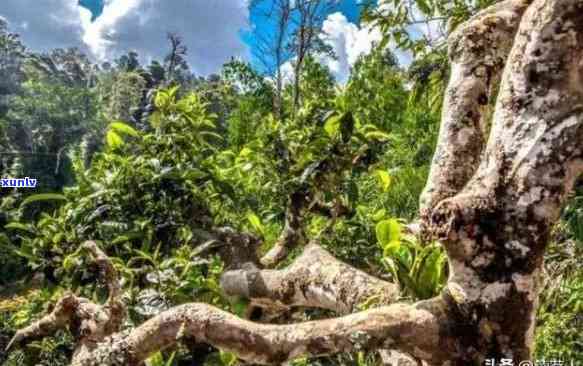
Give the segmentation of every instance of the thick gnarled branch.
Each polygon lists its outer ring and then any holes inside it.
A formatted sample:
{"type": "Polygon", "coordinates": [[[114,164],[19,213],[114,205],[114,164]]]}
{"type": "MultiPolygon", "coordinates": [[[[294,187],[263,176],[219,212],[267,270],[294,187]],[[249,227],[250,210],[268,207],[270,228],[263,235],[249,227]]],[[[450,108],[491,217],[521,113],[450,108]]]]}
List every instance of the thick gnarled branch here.
{"type": "Polygon", "coordinates": [[[25,328],[18,330],[14,336],[8,344],[5,350],[7,352],[23,343],[36,339],[51,335],[59,330],[66,329],[69,325],[76,308],[79,306],[79,299],[73,295],[69,294],[59,300],[50,314],[47,315],[25,328]]]}
{"type": "Polygon", "coordinates": [[[82,248],[88,251],[92,255],[93,259],[99,266],[101,273],[101,278],[108,290],[108,297],[105,303],[102,307],[107,314],[107,321],[103,326],[103,334],[108,335],[120,330],[126,316],[126,307],[122,300],[122,295],[119,277],[116,269],[111,260],[98,246],[94,241],[87,241],[82,244],[82,248]]]}
{"type": "Polygon", "coordinates": [[[473,175],[479,163],[488,137],[492,106],[497,94],[497,87],[523,13],[531,1],[527,0],[506,0],[481,12],[459,27],[448,39],[449,55],[452,67],[451,76],[445,95],[440,133],[427,184],[421,196],[421,218],[426,225],[434,207],[443,200],[453,196],[461,190],[473,175]]]}
{"type": "Polygon", "coordinates": [[[257,305],[274,303],[288,307],[296,306],[321,308],[331,310],[341,314],[346,314],[358,310],[359,306],[368,302],[380,305],[395,302],[399,295],[399,290],[397,285],[378,279],[339,261],[314,242],[305,248],[303,252],[288,268],[281,270],[261,270],[252,268],[226,272],[222,278],[221,284],[226,294],[252,299],[257,305]]]}
{"type": "Polygon", "coordinates": [[[474,175],[456,195],[442,200],[431,210],[430,225],[433,233],[439,234],[450,259],[450,275],[446,289],[453,307],[458,309],[460,328],[465,324],[477,324],[472,337],[467,338],[464,349],[469,350],[461,358],[470,362],[484,357],[511,358],[516,362],[531,359],[538,292],[537,276],[542,266],[544,253],[552,227],[558,218],[576,178],[583,170],[583,66],[580,60],[583,56],[583,2],[579,0],[535,0],[528,8],[523,17],[504,71],[489,139],[480,164],[474,175]]]}
{"type": "Polygon", "coordinates": [[[108,289],[108,298],[104,305],[95,304],[87,299],[68,294],[59,300],[52,312],[24,329],[18,331],[8,345],[7,350],[32,339],[44,337],[52,334],[61,329],[69,329],[77,339],[78,345],[77,352],[85,352],[88,345],[93,345],[101,341],[106,337],[120,330],[126,314],[126,308],[121,298],[121,290],[117,272],[109,257],[92,241],[87,241],[81,245],[81,249],[88,251],[100,268],[100,277],[108,289]]]}
{"type": "Polygon", "coordinates": [[[277,364],[303,356],[320,356],[344,352],[396,347],[403,349],[418,357],[435,363],[445,361],[450,354],[443,340],[446,330],[443,321],[443,307],[438,303],[409,305],[398,304],[374,309],[339,318],[288,325],[272,325],[253,323],[205,304],[186,304],[167,311],[151,319],[124,337],[113,337],[109,342],[105,342],[88,357],[79,358],[72,364],[76,366],[129,365],[138,365],[155,352],[173,345],[183,337],[190,336],[197,340],[234,353],[243,360],[261,364],[277,364]]]}

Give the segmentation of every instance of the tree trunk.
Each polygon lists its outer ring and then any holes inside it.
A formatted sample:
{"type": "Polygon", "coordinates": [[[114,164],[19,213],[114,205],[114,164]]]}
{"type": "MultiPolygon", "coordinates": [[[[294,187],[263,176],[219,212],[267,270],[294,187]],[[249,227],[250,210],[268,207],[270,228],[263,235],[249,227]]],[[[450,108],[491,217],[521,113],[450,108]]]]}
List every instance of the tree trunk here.
{"type": "MultiPolygon", "coordinates": [[[[443,146],[446,170],[434,169],[443,182],[458,182],[463,188],[453,196],[443,195],[425,217],[427,225],[442,241],[448,253],[451,274],[445,294],[453,315],[457,317],[454,333],[466,335],[458,340],[459,358],[466,361],[508,358],[517,362],[531,358],[538,291],[537,276],[542,266],[544,252],[552,226],[556,221],[576,178],[583,169],[583,65],[580,61],[583,54],[583,0],[559,1],[539,0],[529,6],[523,17],[505,68],[487,146],[484,152],[475,151],[466,153],[465,161],[457,161],[456,166],[451,165],[463,148],[463,143],[443,146]],[[476,161],[471,156],[478,156],[481,161],[474,176],[468,175],[476,161]]],[[[474,118],[457,131],[457,138],[463,141],[467,136],[478,135],[483,129],[470,107],[480,102],[481,94],[475,94],[474,104],[467,102],[467,114],[474,118]]],[[[480,37],[467,46],[495,48],[480,37]]],[[[486,24],[499,24],[487,16],[481,21],[486,24]]],[[[446,191],[437,183],[435,192],[446,191]]],[[[519,2],[514,2],[515,9],[522,8],[519,2]]],[[[453,102],[452,108],[461,107],[453,102]]],[[[464,98],[457,103],[465,104],[464,98]]]]}
{"type": "Polygon", "coordinates": [[[51,314],[17,333],[9,347],[67,326],[78,336],[79,345],[73,359],[73,365],[138,365],[153,353],[188,337],[235,353],[244,360],[262,364],[275,364],[299,357],[367,350],[394,349],[407,353],[432,365],[458,365],[483,364],[486,359],[512,359],[514,364],[531,359],[538,292],[537,279],[551,228],[556,221],[576,178],[583,172],[583,61],[583,0],[508,0],[497,4],[472,18],[450,37],[450,54],[453,70],[446,97],[439,143],[426,190],[423,194],[421,216],[425,235],[441,240],[449,256],[450,276],[443,294],[433,299],[415,304],[388,304],[397,300],[395,287],[337,261],[317,246],[312,245],[286,270],[260,270],[248,265],[224,274],[223,285],[229,294],[247,297],[259,303],[270,302],[285,306],[321,307],[341,313],[354,311],[380,293],[379,307],[337,318],[289,325],[260,324],[244,320],[205,304],[185,304],[160,314],[133,330],[117,333],[123,314],[115,272],[105,256],[91,243],[84,245],[102,265],[111,296],[103,306],[70,295],[62,300],[51,314]],[[491,124],[488,104],[496,99],[491,124]]]}

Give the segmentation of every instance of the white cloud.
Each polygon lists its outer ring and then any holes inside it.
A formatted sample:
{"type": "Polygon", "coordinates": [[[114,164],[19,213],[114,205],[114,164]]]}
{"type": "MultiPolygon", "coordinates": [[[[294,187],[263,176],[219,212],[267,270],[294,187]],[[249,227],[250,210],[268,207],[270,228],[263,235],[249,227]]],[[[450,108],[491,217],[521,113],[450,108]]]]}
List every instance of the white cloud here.
{"type": "MultiPolygon", "coordinates": [[[[323,38],[324,42],[331,46],[337,58],[323,57],[319,61],[327,65],[340,83],[344,83],[348,79],[351,68],[361,55],[365,55],[371,52],[375,44],[381,41],[382,37],[381,31],[376,27],[369,26],[365,25],[360,27],[353,23],[349,22],[341,12],[337,12],[329,15],[323,24],[323,38]]],[[[399,62],[405,65],[410,63],[410,55],[398,50],[393,50],[399,62]]]]}
{"type": "Polygon", "coordinates": [[[189,62],[196,73],[207,74],[218,70],[220,66],[232,56],[248,57],[248,50],[239,37],[239,31],[247,26],[248,14],[246,0],[106,0],[103,13],[91,23],[91,13],[86,9],[78,5],[78,0],[1,0],[0,15],[8,19],[11,29],[21,35],[26,45],[36,51],[45,51],[57,47],[77,46],[87,51],[98,60],[110,60],[130,50],[136,50],[145,62],[155,58],[161,59],[168,49],[166,36],[167,32],[175,32],[181,35],[189,51],[189,62]]]}
{"type": "Polygon", "coordinates": [[[232,56],[247,56],[247,49],[240,39],[239,31],[247,26],[248,12],[246,0],[174,0],[170,2],[163,0],[108,0],[102,14],[87,29],[84,40],[97,57],[111,59],[131,49],[135,49],[146,59],[161,58],[167,50],[167,32],[175,32],[182,36],[185,44],[189,50],[189,61],[194,71],[201,74],[207,74],[214,71],[232,56]]]}
{"type": "MultiPolygon", "coordinates": [[[[337,12],[329,15],[323,24],[324,42],[331,46],[338,58],[335,60],[329,57],[321,57],[319,61],[328,66],[340,83],[346,82],[349,76],[351,68],[361,55],[365,55],[370,53],[375,44],[381,41],[382,35],[380,28],[365,24],[360,27],[353,23],[349,22],[341,12],[337,12]]],[[[432,21],[428,23],[421,23],[409,26],[408,30],[414,38],[425,37],[434,42],[443,40],[443,21],[432,21]]],[[[398,49],[390,42],[389,46],[396,57],[400,65],[407,66],[412,62],[412,53],[398,49]]],[[[379,5],[380,12],[392,9],[392,4],[388,2],[381,2],[379,5]]],[[[415,7],[413,9],[415,19],[423,19],[422,13],[415,7]]]]}
{"type": "Polygon", "coordinates": [[[378,29],[367,27],[360,28],[353,23],[349,22],[345,16],[339,12],[330,14],[324,22],[322,29],[324,34],[322,37],[325,43],[331,46],[336,56],[336,59],[326,58],[322,60],[331,70],[339,82],[345,82],[349,75],[350,69],[361,55],[369,53],[375,42],[381,41],[381,34],[378,29]]]}
{"type": "Polygon", "coordinates": [[[295,75],[294,68],[292,61],[290,60],[281,65],[280,69],[282,77],[283,84],[285,85],[293,83],[294,75],[295,75]]]}
{"type": "Polygon", "coordinates": [[[8,21],[10,29],[20,34],[25,44],[30,48],[37,51],[46,51],[53,48],[71,46],[83,46],[81,39],[85,28],[90,23],[91,15],[90,11],[78,5],[78,0],[1,0],[0,15],[8,21]]]}
{"type": "MultiPolygon", "coordinates": [[[[339,83],[344,84],[348,79],[352,68],[360,56],[369,54],[375,45],[382,40],[382,34],[378,28],[369,26],[360,27],[353,23],[348,21],[346,17],[340,12],[336,12],[329,15],[323,23],[322,28],[323,33],[321,37],[324,42],[332,48],[336,57],[332,58],[327,55],[317,55],[316,58],[320,63],[329,67],[331,72],[339,83]]],[[[294,72],[291,60],[281,66],[284,83],[289,83],[293,78],[294,72]]],[[[411,62],[411,58],[410,54],[394,49],[393,51],[399,62],[403,65],[407,65],[411,62]]]]}

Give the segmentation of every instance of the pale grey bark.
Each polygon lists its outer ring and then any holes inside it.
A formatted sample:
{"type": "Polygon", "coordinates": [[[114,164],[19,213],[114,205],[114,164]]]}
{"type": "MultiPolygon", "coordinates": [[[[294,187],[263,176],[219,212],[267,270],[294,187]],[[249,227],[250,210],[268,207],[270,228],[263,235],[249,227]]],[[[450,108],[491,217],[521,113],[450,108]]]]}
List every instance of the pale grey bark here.
{"type": "Polygon", "coordinates": [[[399,298],[399,290],[397,285],[376,278],[337,260],[325,250],[313,242],[305,248],[301,256],[296,259],[289,267],[283,270],[261,270],[254,268],[226,272],[222,278],[221,285],[227,295],[241,297],[253,300],[256,305],[264,307],[274,306],[278,308],[295,307],[306,307],[321,308],[334,311],[340,314],[350,314],[365,305],[384,305],[393,303],[399,298]]]}
{"type": "Polygon", "coordinates": [[[506,0],[486,9],[458,28],[448,39],[448,50],[451,66],[451,76],[445,95],[441,128],[427,184],[421,196],[421,217],[425,216],[442,200],[453,196],[461,190],[475,171],[480,161],[482,152],[488,138],[492,109],[497,93],[498,84],[523,13],[531,0],[506,0]]]}
{"type": "Polygon", "coordinates": [[[278,364],[308,354],[316,356],[334,353],[394,347],[402,348],[420,357],[429,357],[439,362],[446,359],[447,353],[439,350],[440,336],[440,318],[443,314],[442,309],[431,304],[406,305],[398,304],[366,311],[339,318],[286,325],[259,324],[242,319],[206,304],[186,304],[167,311],[153,318],[134,330],[126,336],[116,336],[104,342],[91,354],[74,360],[73,365],[79,366],[124,365],[136,365],[157,350],[168,348],[185,336],[194,337],[197,341],[212,344],[224,350],[235,353],[243,360],[261,364],[278,364]]]}
{"type": "Polygon", "coordinates": [[[505,68],[488,144],[476,172],[456,195],[441,201],[431,210],[426,224],[442,241],[447,250],[451,275],[448,281],[446,294],[453,309],[458,312],[462,324],[475,326],[472,337],[460,344],[460,358],[465,361],[483,360],[487,356],[497,358],[510,358],[517,362],[531,358],[538,292],[537,275],[541,270],[543,255],[552,226],[556,221],[576,178],[583,172],[583,90],[581,61],[583,54],[583,0],[537,0],[528,9],[523,17],[505,68]]]}

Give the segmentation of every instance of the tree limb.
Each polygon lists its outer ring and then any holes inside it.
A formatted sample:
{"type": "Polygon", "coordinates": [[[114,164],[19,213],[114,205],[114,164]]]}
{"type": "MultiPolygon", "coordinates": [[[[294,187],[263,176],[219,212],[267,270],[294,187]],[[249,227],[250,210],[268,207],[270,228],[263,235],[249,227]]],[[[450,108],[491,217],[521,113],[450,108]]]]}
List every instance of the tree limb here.
{"type": "Polygon", "coordinates": [[[462,330],[466,324],[476,325],[472,337],[459,340],[465,351],[461,359],[470,362],[488,357],[512,359],[515,363],[531,359],[539,285],[538,277],[542,268],[544,252],[549,241],[552,228],[558,219],[577,178],[583,171],[583,35],[583,2],[579,0],[535,0],[524,13],[504,70],[488,143],[475,174],[456,195],[442,200],[433,209],[430,218],[432,232],[437,233],[447,251],[451,273],[445,290],[459,315],[458,326],[462,330]]]}
{"type": "Polygon", "coordinates": [[[122,300],[120,283],[118,274],[111,260],[97,245],[94,241],[87,241],[82,244],[82,248],[88,251],[92,256],[94,260],[98,265],[101,271],[101,278],[108,290],[108,299],[102,307],[107,314],[107,321],[104,325],[104,334],[108,335],[113,333],[119,331],[125,319],[126,313],[126,307],[122,300]]]}
{"type": "Polygon", "coordinates": [[[395,302],[399,295],[399,290],[397,285],[375,278],[336,259],[321,247],[313,243],[306,247],[301,255],[287,268],[283,270],[260,270],[253,268],[226,272],[221,279],[221,285],[227,295],[241,297],[253,300],[257,305],[274,303],[288,307],[296,306],[322,308],[345,314],[358,310],[359,305],[370,303],[383,305],[395,302]]]}
{"type": "Polygon", "coordinates": [[[92,255],[93,259],[99,267],[101,271],[101,278],[107,287],[108,289],[108,298],[107,303],[117,301],[121,294],[121,290],[117,272],[110,258],[100,249],[94,241],[87,241],[82,244],[82,248],[87,251],[92,255]]]}
{"type": "Polygon", "coordinates": [[[92,240],[81,244],[81,248],[89,252],[98,265],[101,271],[101,277],[108,289],[108,299],[104,305],[95,304],[88,300],[71,294],[66,295],[58,301],[52,312],[31,325],[17,332],[7,347],[8,350],[31,339],[40,338],[54,334],[57,330],[69,328],[78,341],[78,350],[102,341],[106,337],[120,330],[126,315],[126,308],[121,298],[121,292],[118,275],[109,257],[92,240]]]}
{"type": "Polygon", "coordinates": [[[274,245],[261,259],[261,264],[265,267],[269,268],[273,267],[286,257],[290,249],[294,247],[304,239],[303,226],[303,213],[304,209],[307,204],[307,197],[308,193],[303,190],[299,190],[290,195],[289,202],[285,214],[284,228],[277,241],[274,245]]]}
{"type": "Polygon", "coordinates": [[[67,328],[75,311],[79,304],[79,299],[70,293],[59,300],[51,313],[47,315],[25,328],[18,330],[7,346],[5,350],[7,352],[19,345],[33,339],[37,339],[54,334],[56,331],[67,328]]]}
{"type": "Polygon", "coordinates": [[[461,190],[471,177],[479,164],[489,131],[489,122],[492,102],[496,97],[498,83],[522,15],[531,0],[507,0],[484,10],[459,27],[448,37],[449,55],[452,67],[451,76],[445,95],[440,133],[427,184],[421,196],[421,221],[426,224],[434,207],[444,199],[453,196],[461,190]]]}
{"type": "Polygon", "coordinates": [[[442,342],[445,329],[442,322],[443,306],[437,303],[427,304],[420,303],[416,305],[395,304],[339,318],[288,325],[268,325],[251,322],[205,304],[186,304],[167,311],[151,319],[121,339],[113,338],[110,342],[94,352],[91,357],[76,359],[73,366],[138,365],[153,353],[173,345],[183,337],[190,336],[202,343],[207,343],[224,350],[232,352],[245,361],[263,364],[277,364],[303,356],[320,356],[360,350],[364,351],[387,347],[403,349],[420,358],[433,362],[444,361],[448,356],[448,350],[442,342]]]}

